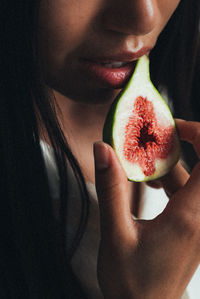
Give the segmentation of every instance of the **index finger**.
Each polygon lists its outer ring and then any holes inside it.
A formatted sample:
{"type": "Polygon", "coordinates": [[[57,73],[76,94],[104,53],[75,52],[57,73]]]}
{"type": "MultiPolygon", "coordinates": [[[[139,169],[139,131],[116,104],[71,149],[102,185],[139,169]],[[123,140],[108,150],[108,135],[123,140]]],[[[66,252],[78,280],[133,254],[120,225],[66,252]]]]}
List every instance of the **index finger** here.
{"type": "Polygon", "coordinates": [[[192,144],[193,144],[195,150],[199,158],[200,156],[200,124],[199,122],[191,121],[186,121],[181,119],[177,119],[175,120],[179,135],[181,140],[186,141],[192,144]]]}
{"type": "MultiPolygon", "coordinates": [[[[186,215],[192,216],[192,219],[200,219],[200,162],[198,162],[192,171],[190,177],[187,181],[183,188],[182,188],[176,193],[174,195],[168,206],[172,210],[183,213],[186,215]]],[[[200,156],[200,123],[196,122],[180,120],[178,119],[176,122],[179,133],[181,139],[189,142],[193,145],[198,156],[200,156]]]]}
{"type": "Polygon", "coordinates": [[[181,188],[185,185],[189,178],[189,175],[185,168],[182,166],[180,162],[178,162],[170,172],[166,175],[160,179],[160,181],[168,197],[170,197],[175,193],[181,188]]]}

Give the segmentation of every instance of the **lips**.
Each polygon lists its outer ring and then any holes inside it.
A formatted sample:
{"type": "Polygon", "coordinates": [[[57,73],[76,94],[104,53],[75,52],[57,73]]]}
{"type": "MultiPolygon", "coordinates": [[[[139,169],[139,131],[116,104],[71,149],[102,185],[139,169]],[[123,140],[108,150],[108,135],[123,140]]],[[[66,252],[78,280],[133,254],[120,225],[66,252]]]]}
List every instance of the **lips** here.
{"type": "Polygon", "coordinates": [[[150,50],[149,48],[143,48],[138,51],[133,53],[129,52],[125,52],[110,56],[99,56],[88,58],[82,58],[80,61],[81,70],[83,71],[86,76],[89,76],[89,79],[95,81],[95,83],[99,83],[105,87],[116,88],[123,88],[127,81],[130,77],[134,70],[138,59],[145,54],[148,55],[150,50]]]}
{"type": "Polygon", "coordinates": [[[132,73],[134,69],[136,62],[132,63],[128,63],[117,68],[115,62],[110,62],[106,64],[94,62],[92,61],[86,61],[86,60],[82,62],[82,67],[87,74],[88,72],[90,79],[99,82],[103,87],[118,88],[122,88],[125,83],[132,73]]]}

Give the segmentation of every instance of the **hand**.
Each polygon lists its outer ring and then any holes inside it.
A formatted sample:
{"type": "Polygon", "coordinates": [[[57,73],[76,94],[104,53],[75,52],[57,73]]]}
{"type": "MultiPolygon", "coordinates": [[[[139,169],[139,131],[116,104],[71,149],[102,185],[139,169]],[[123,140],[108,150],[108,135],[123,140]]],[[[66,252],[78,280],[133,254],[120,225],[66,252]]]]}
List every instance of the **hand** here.
{"type": "MultiPolygon", "coordinates": [[[[99,283],[105,299],[141,299],[156,299],[154,298],[171,299],[180,298],[199,263],[200,259],[200,163],[197,164],[193,170],[190,177],[180,164],[177,164],[170,174],[162,180],[163,186],[168,194],[171,194],[170,200],[166,208],[159,216],[152,220],[147,221],[143,220],[134,220],[130,211],[126,176],[114,152],[111,147],[102,143],[97,143],[94,148],[95,155],[96,175],[96,187],[99,201],[100,213],[101,239],[98,260],[98,275],[99,283]]],[[[198,155],[200,154],[200,123],[177,120],[177,125],[181,139],[185,140],[192,143],[198,155]]]]}

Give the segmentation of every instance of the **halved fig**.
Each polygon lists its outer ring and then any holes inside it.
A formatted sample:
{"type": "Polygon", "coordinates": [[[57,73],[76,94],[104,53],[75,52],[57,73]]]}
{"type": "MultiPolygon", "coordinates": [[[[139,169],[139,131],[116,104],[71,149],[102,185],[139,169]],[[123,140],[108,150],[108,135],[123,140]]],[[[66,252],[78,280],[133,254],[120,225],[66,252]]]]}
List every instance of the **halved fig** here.
{"type": "Polygon", "coordinates": [[[134,72],[131,78],[125,87],[120,93],[112,105],[106,119],[103,132],[103,140],[111,145],[114,149],[126,173],[128,179],[132,181],[148,181],[157,179],[168,173],[170,169],[174,166],[179,159],[180,153],[180,144],[174,120],[169,108],[164,100],[153,85],[150,79],[149,68],[149,58],[143,55],[138,61],[134,72]]]}

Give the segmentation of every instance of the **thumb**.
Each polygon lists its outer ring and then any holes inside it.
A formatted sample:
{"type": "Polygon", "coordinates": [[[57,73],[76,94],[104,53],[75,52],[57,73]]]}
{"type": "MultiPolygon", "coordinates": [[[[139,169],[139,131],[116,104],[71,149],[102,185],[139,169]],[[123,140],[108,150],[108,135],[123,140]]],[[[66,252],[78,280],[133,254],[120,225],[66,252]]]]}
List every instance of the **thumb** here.
{"type": "Polygon", "coordinates": [[[127,178],[123,169],[118,160],[118,159],[113,150],[110,146],[102,142],[96,142],[94,145],[95,171],[95,175],[96,187],[99,203],[100,213],[100,219],[101,233],[102,237],[114,238],[112,236],[119,237],[125,237],[133,226],[134,221],[131,215],[129,202],[128,195],[128,183],[127,178]]]}

